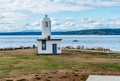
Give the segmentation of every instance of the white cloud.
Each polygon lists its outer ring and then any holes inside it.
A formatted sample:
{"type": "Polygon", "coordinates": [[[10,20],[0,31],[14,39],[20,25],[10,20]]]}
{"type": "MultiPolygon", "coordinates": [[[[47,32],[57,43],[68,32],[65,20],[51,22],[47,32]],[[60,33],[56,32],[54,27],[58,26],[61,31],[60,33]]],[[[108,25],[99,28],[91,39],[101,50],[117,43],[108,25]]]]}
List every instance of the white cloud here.
{"type": "Polygon", "coordinates": [[[0,0],[0,10],[4,11],[8,11],[21,10],[29,11],[35,13],[50,13],[62,11],[79,11],[88,9],[92,9],[100,6],[120,6],[120,1],[118,0],[0,0]]]}
{"type": "Polygon", "coordinates": [[[34,22],[30,25],[35,26],[41,26],[41,22],[43,21],[39,20],[38,22],[38,20],[34,22]]]}
{"type": "Polygon", "coordinates": [[[25,20],[28,16],[26,14],[15,12],[3,12],[2,14],[1,12],[0,23],[0,32],[9,31],[19,31],[25,29],[21,26],[23,26],[23,23],[17,23],[22,21],[25,20]]]}
{"type": "MultiPolygon", "coordinates": [[[[120,6],[120,0],[0,0],[0,31],[15,31],[28,30],[32,30],[32,29],[36,30],[40,30],[41,28],[41,19],[36,20],[34,19],[36,21],[29,20],[31,17],[31,19],[34,17],[28,16],[30,14],[26,14],[22,11],[31,12],[32,14],[43,13],[52,13],[64,11],[78,11],[90,9],[94,9],[98,7],[115,6],[120,6]],[[28,21],[27,19],[28,17],[28,21]],[[25,21],[27,22],[24,22],[25,21]]],[[[120,27],[120,18],[106,19],[100,19],[84,18],[79,22],[74,19],[70,17],[68,17],[61,21],[55,18],[51,18],[52,22],[52,29],[55,30],[75,30],[84,29],[101,28],[115,28],[120,27]]]]}
{"type": "Polygon", "coordinates": [[[21,20],[27,18],[27,15],[22,13],[10,12],[4,12],[1,14],[2,20],[21,20]]]}
{"type": "Polygon", "coordinates": [[[76,21],[72,19],[72,21],[67,18],[62,22],[57,21],[55,22],[58,23],[59,22],[59,25],[52,25],[52,29],[55,30],[64,30],[62,31],[70,30],[74,30],[89,29],[96,29],[111,28],[120,28],[120,24],[119,21],[120,23],[120,18],[106,19],[99,19],[85,18],[81,19],[81,21],[77,22],[76,21]]]}
{"type": "Polygon", "coordinates": [[[9,22],[5,23],[0,23],[0,32],[10,32],[11,31],[16,32],[20,30],[22,30],[21,25],[11,22],[7,23],[9,22]]]}
{"type": "Polygon", "coordinates": [[[120,22],[120,18],[106,19],[90,19],[88,18],[86,22],[86,18],[84,22],[83,20],[85,19],[80,20],[82,21],[81,26],[89,29],[90,28],[119,28],[120,27],[120,23],[118,22],[120,22]]]}
{"type": "Polygon", "coordinates": [[[51,25],[55,27],[55,26],[59,26],[60,23],[58,19],[54,18],[49,19],[52,21],[51,24],[51,25]]]}
{"type": "MultiPolygon", "coordinates": [[[[78,20],[76,23],[75,19],[70,18],[69,20],[68,17],[64,19],[62,20],[64,21],[60,22],[61,21],[55,18],[50,19],[52,20],[52,31],[63,31],[61,30],[65,31],[70,30],[74,30],[89,29],[95,29],[110,28],[120,28],[120,24],[119,21],[120,23],[120,18],[104,19],[98,19],[86,18],[80,19],[82,20],[78,22],[78,20]]],[[[16,31],[31,30],[41,30],[42,25],[41,20],[42,22],[42,19],[38,19],[40,20],[37,20],[33,22],[29,22],[25,24],[18,24],[14,22],[5,22],[7,23],[1,22],[0,25],[0,31],[16,31]]]]}

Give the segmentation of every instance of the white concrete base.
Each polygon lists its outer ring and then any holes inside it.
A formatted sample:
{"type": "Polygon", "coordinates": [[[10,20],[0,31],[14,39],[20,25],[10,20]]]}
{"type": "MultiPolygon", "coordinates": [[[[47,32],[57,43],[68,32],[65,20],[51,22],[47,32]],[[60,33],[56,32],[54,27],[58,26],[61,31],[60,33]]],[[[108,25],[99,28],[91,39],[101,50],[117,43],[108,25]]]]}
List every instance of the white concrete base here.
{"type": "Polygon", "coordinates": [[[113,76],[101,75],[90,75],[87,80],[88,81],[120,81],[120,76],[113,76]]]}

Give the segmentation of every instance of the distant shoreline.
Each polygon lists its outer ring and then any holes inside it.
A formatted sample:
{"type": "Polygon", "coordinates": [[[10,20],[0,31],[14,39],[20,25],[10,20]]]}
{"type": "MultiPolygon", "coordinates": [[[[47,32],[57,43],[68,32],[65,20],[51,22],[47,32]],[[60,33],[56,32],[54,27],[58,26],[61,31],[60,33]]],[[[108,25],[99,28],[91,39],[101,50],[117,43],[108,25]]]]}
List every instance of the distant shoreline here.
{"type": "MultiPolygon", "coordinates": [[[[54,31],[53,30],[52,35],[120,35],[120,28],[116,29],[96,29],[82,30],[76,30],[62,31],[54,31]]],[[[25,30],[27,31],[13,32],[0,32],[0,35],[41,35],[42,34],[41,31],[35,30],[37,31],[31,31],[33,30],[29,31],[25,30]]]]}

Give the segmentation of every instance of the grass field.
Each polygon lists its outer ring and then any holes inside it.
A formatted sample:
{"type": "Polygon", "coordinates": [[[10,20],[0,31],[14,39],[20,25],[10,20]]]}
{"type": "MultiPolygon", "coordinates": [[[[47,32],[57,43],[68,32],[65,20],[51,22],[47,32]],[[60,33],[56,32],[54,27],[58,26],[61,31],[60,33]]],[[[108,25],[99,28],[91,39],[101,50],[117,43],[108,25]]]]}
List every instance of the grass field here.
{"type": "Polygon", "coordinates": [[[5,51],[0,51],[0,81],[39,81],[85,81],[85,80],[89,74],[109,75],[120,75],[120,54],[118,53],[110,53],[112,54],[106,53],[101,53],[87,52],[71,50],[63,50],[63,54],[61,55],[37,55],[37,50],[35,49],[27,49],[23,50],[5,51]]]}

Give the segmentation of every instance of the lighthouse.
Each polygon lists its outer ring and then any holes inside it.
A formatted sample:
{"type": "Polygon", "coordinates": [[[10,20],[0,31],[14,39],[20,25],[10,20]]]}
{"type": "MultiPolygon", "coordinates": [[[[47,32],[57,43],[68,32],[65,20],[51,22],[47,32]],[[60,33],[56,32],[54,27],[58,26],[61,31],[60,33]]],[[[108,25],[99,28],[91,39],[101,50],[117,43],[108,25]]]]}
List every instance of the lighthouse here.
{"type": "Polygon", "coordinates": [[[42,38],[46,38],[50,37],[51,33],[51,22],[49,18],[48,18],[46,14],[45,17],[42,22],[42,38]]]}
{"type": "Polygon", "coordinates": [[[51,36],[51,21],[48,17],[46,14],[44,19],[43,17],[42,24],[42,34],[39,40],[38,38],[37,41],[38,45],[37,43],[38,47],[38,54],[61,54],[61,49],[62,51],[61,46],[61,40],[63,39],[59,39],[53,38],[51,36]]]}

